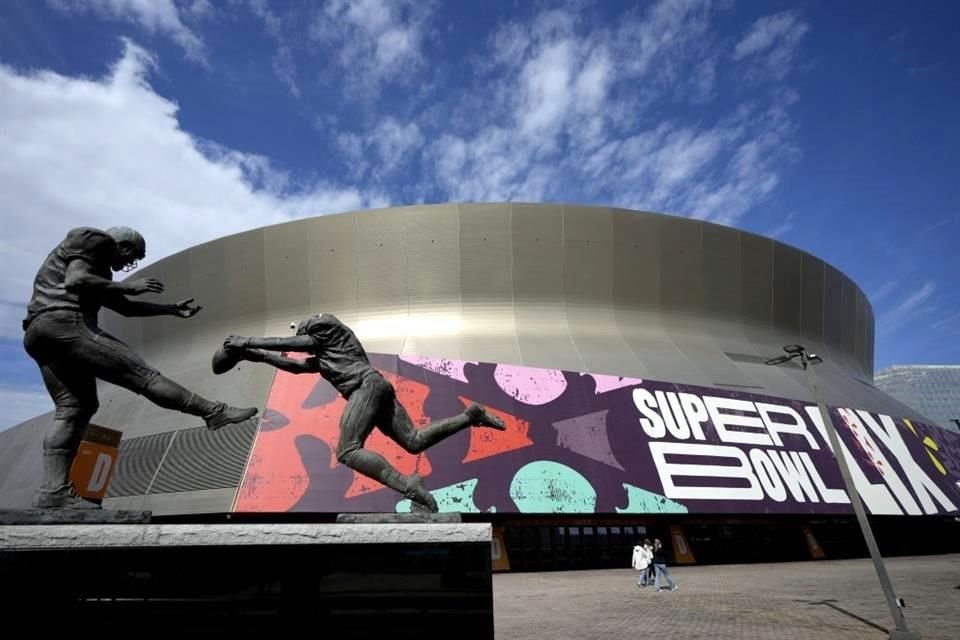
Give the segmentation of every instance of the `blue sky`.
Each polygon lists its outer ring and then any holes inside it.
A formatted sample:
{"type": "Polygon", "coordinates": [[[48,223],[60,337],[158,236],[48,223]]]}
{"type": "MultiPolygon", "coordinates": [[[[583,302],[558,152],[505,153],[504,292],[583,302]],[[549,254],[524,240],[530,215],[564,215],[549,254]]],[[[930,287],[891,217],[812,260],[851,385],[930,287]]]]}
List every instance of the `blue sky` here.
{"type": "Polygon", "coordinates": [[[393,1],[9,0],[0,4],[0,183],[7,233],[0,241],[6,267],[0,281],[0,429],[51,407],[34,366],[22,351],[20,324],[33,276],[45,253],[73,226],[136,225],[148,239],[148,263],[204,240],[293,218],[379,206],[458,201],[552,201],[621,206],[700,218],[772,236],[824,259],[852,277],[870,296],[877,319],[876,364],[960,364],[960,308],[955,281],[960,265],[960,39],[954,37],[960,6],[951,2],[659,2],[393,1]]]}

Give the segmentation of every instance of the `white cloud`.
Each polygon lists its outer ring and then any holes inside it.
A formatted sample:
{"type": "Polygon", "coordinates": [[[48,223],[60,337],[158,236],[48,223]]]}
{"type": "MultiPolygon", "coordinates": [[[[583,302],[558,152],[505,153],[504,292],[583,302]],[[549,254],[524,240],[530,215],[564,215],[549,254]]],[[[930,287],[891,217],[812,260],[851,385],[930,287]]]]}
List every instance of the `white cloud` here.
{"type": "Polygon", "coordinates": [[[375,179],[381,179],[402,165],[404,161],[416,155],[422,148],[424,137],[416,123],[410,122],[404,124],[395,118],[387,116],[363,135],[351,132],[340,132],[336,138],[338,148],[345,155],[354,178],[371,177],[375,179]]]}
{"type": "Polygon", "coordinates": [[[474,65],[476,80],[471,94],[481,97],[449,108],[448,127],[435,135],[424,125],[424,136],[434,138],[423,157],[443,193],[454,200],[564,199],[568,193],[580,200],[592,199],[630,208],[658,210],[731,224],[767,198],[779,182],[780,168],[796,156],[790,110],[798,96],[786,86],[772,86],[722,107],[702,107],[718,94],[718,62],[725,57],[720,38],[713,33],[711,3],[692,0],[663,0],[645,10],[618,16],[614,30],[591,25],[572,10],[549,10],[529,21],[503,23],[489,40],[487,55],[474,65]]]}
{"type": "Polygon", "coordinates": [[[19,424],[25,421],[53,410],[54,406],[48,394],[43,388],[35,389],[31,388],[23,389],[0,385],[0,406],[4,406],[4,410],[0,416],[0,431],[19,424]]]}
{"type": "MultiPolygon", "coordinates": [[[[205,45],[198,35],[184,24],[181,13],[176,4],[171,0],[47,0],[51,5],[61,10],[81,12],[90,11],[104,17],[135,22],[151,33],[159,33],[170,37],[182,48],[189,59],[206,64],[205,45]]],[[[212,9],[206,0],[196,0],[186,8],[186,13],[193,17],[205,17],[212,9]]]]}
{"type": "Polygon", "coordinates": [[[295,179],[272,165],[268,159],[194,138],[180,127],[176,104],[152,91],[146,77],[155,62],[144,50],[127,41],[125,52],[106,77],[94,80],[66,77],[48,71],[27,75],[0,64],[0,122],[4,123],[4,153],[0,155],[0,188],[8,215],[8,228],[16,228],[17,236],[0,240],[5,263],[0,282],[0,337],[19,337],[24,307],[29,298],[33,276],[44,257],[71,227],[126,225],[139,229],[147,239],[147,263],[180,250],[231,233],[303,216],[387,205],[385,196],[317,180],[295,179]]]}
{"type": "MultiPolygon", "coordinates": [[[[644,15],[628,15],[621,23],[615,35],[621,61],[626,73],[631,77],[644,76],[650,81],[661,83],[677,83],[687,73],[691,65],[702,58],[710,41],[709,33],[711,9],[711,2],[698,0],[662,0],[650,7],[644,15]]],[[[694,82],[703,83],[703,79],[697,78],[694,82]]]]}
{"type": "Polygon", "coordinates": [[[650,197],[657,201],[666,201],[682,184],[687,184],[696,176],[715,158],[723,143],[729,141],[732,136],[726,131],[719,129],[700,131],[688,128],[673,131],[664,138],[660,147],[656,152],[655,159],[652,167],[654,179],[653,189],[650,197]]]}
{"type": "Polygon", "coordinates": [[[364,153],[366,142],[365,138],[358,134],[347,131],[338,133],[336,137],[336,143],[339,150],[344,156],[351,171],[351,175],[356,179],[362,178],[369,169],[371,163],[364,153]]]}
{"type": "Polygon", "coordinates": [[[872,305],[876,305],[895,291],[899,281],[895,280],[890,280],[881,285],[873,294],[869,296],[872,305]]]}
{"type": "Polygon", "coordinates": [[[577,110],[583,112],[592,112],[606,100],[612,70],[609,55],[605,48],[600,47],[591,52],[590,57],[579,72],[574,83],[574,92],[577,110]]]}
{"type": "Polygon", "coordinates": [[[404,157],[418,150],[424,141],[418,126],[414,123],[400,124],[395,118],[389,118],[378,124],[373,134],[374,144],[379,154],[379,158],[383,168],[388,171],[396,167],[404,157]]]}
{"type": "Polygon", "coordinates": [[[292,50],[287,45],[280,44],[275,52],[272,65],[274,72],[294,97],[298,98],[302,95],[296,80],[296,67],[293,56],[292,50]]]}
{"type": "Polygon", "coordinates": [[[533,166],[527,157],[530,152],[525,141],[514,131],[491,124],[468,139],[453,135],[446,135],[435,141],[428,150],[427,157],[435,167],[434,178],[445,192],[449,193],[452,200],[473,202],[484,201],[538,200],[542,198],[546,181],[544,175],[557,175],[553,170],[533,166]],[[528,182],[528,173],[536,171],[535,180],[528,182]]]}
{"type": "Polygon", "coordinates": [[[794,228],[793,219],[794,221],[795,214],[791,211],[779,226],[763,234],[768,237],[778,239],[794,228]]]}
{"type": "Polygon", "coordinates": [[[929,302],[936,289],[935,283],[931,281],[926,281],[917,289],[907,292],[905,297],[894,307],[885,311],[879,315],[877,323],[880,335],[889,335],[914,322],[935,309],[929,302]]]}
{"type": "Polygon", "coordinates": [[[782,78],[789,72],[799,43],[809,28],[794,12],[786,11],[758,19],[747,34],[736,45],[733,55],[734,61],[756,56],[765,56],[764,64],[768,70],[778,78],[782,78]]]}
{"type": "Polygon", "coordinates": [[[540,135],[553,129],[564,119],[572,97],[570,92],[572,56],[571,46],[568,40],[549,45],[539,52],[537,56],[526,63],[522,73],[521,88],[523,92],[518,107],[521,133],[531,136],[540,135]]]}
{"type": "Polygon", "coordinates": [[[766,132],[753,139],[749,138],[750,132],[738,139],[733,154],[725,158],[727,164],[721,165],[719,175],[699,180],[681,195],[678,200],[686,211],[695,217],[729,225],[733,224],[757,204],[763,201],[780,182],[776,170],[778,150],[776,146],[781,137],[770,132],[766,132]]]}
{"type": "Polygon", "coordinates": [[[216,12],[209,0],[193,0],[184,6],[184,12],[193,18],[198,19],[202,19],[210,17],[216,12]]]}
{"type": "Polygon", "coordinates": [[[322,10],[318,12],[311,26],[311,35],[314,40],[330,49],[346,78],[347,86],[351,91],[367,95],[378,96],[383,85],[389,82],[412,85],[414,73],[424,64],[423,45],[434,3],[418,0],[328,0],[322,10]]]}
{"type": "Polygon", "coordinates": [[[614,75],[612,58],[599,33],[580,35],[576,34],[577,16],[562,10],[553,10],[539,14],[531,24],[510,23],[503,25],[489,40],[488,55],[476,64],[479,104],[469,104],[470,113],[463,115],[454,105],[450,122],[461,123],[457,131],[448,131],[438,137],[425,151],[425,161],[434,168],[434,179],[451,199],[470,201],[507,200],[539,200],[556,187],[565,162],[559,155],[567,145],[591,149],[604,141],[609,86],[614,75]]]}
{"type": "Polygon", "coordinates": [[[933,293],[936,287],[933,282],[927,281],[922,285],[920,289],[914,291],[906,298],[894,309],[893,313],[899,313],[907,311],[926,301],[933,293]]]}
{"type": "MultiPolygon", "coordinates": [[[[290,43],[296,41],[296,35],[284,24],[285,19],[270,9],[266,0],[248,0],[247,5],[251,12],[261,20],[267,34],[278,44],[271,63],[275,74],[287,88],[293,97],[300,98],[301,93],[297,80],[297,66],[290,43]]],[[[287,14],[287,19],[296,18],[296,14],[287,14]]]]}

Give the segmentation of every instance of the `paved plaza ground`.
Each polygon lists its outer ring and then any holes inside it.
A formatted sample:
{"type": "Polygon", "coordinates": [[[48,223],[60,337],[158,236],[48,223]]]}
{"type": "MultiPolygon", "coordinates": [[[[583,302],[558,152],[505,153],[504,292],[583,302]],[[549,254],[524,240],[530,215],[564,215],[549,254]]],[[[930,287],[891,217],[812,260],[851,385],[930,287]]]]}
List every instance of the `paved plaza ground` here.
{"type": "MultiPolygon", "coordinates": [[[[785,563],[670,567],[680,588],[676,593],[636,587],[637,572],[629,569],[494,574],[494,589],[496,637],[500,640],[557,639],[566,638],[616,640],[639,638],[708,640],[739,639],[884,640],[893,624],[872,561],[865,559],[785,563]]],[[[905,615],[911,631],[920,633],[924,640],[960,640],[960,554],[886,558],[885,563],[897,594],[906,601],[905,615]]]]}

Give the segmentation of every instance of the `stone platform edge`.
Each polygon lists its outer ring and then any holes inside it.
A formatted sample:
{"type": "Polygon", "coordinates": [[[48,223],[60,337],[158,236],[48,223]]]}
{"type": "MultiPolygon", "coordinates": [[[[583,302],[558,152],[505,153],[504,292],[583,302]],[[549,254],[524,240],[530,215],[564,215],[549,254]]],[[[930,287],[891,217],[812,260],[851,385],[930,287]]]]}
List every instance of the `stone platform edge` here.
{"type": "Polygon", "coordinates": [[[17,525],[0,526],[0,550],[7,551],[53,549],[158,548],[169,547],[311,545],[461,543],[490,543],[492,539],[492,525],[488,523],[439,524],[435,523],[384,523],[380,524],[124,524],[17,525]]]}

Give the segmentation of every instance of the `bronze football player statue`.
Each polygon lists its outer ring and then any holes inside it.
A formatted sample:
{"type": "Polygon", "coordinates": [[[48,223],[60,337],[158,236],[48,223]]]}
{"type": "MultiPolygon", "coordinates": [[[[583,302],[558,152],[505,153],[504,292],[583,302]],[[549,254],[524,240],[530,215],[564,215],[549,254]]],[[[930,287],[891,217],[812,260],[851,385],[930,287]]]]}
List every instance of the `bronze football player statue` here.
{"type": "Polygon", "coordinates": [[[44,260],[36,275],[26,318],[23,322],[25,351],[36,361],[55,407],[54,421],[43,441],[43,481],[32,502],[36,508],[99,509],[99,504],[80,498],[69,478],[70,469],[88,423],[99,408],[96,381],[101,379],[141,395],[161,407],[204,418],[207,427],[213,431],[229,424],[242,422],[256,415],[257,408],[238,408],[203,398],[161,374],[124,343],[98,327],[98,315],[102,306],[128,317],[168,315],[190,318],[201,309],[191,298],[170,304],[136,301],[129,297],[163,292],[165,286],[153,277],[116,283],[111,271],[131,271],[146,254],[145,241],[137,231],[127,227],[114,227],[104,230],[83,227],[72,229],[44,260]]]}
{"type": "Polygon", "coordinates": [[[395,490],[412,501],[415,511],[438,512],[437,502],[425,487],[419,474],[403,475],[379,454],[362,448],[375,426],[409,453],[418,453],[471,425],[505,431],[503,422],[475,403],[459,415],[434,422],[419,430],[415,428],[407,412],[397,399],[394,387],[370,364],[367,354],[353,331],[333,315],[325,313],[311,316],[290,326],[297,330],[294,336],[261,338],[230,336],[213,356],[213,371],[220,375],[242,360],[265,363],[294,374],[317,373],[330,382],[347,401],[340,423],[340,437],[336,453],[339,462],[395,490]],[[270,351],[308,353],[306,360],[299,360],[276,354],[270,351]]]}

